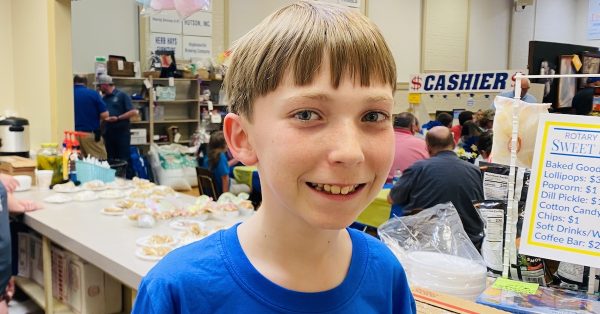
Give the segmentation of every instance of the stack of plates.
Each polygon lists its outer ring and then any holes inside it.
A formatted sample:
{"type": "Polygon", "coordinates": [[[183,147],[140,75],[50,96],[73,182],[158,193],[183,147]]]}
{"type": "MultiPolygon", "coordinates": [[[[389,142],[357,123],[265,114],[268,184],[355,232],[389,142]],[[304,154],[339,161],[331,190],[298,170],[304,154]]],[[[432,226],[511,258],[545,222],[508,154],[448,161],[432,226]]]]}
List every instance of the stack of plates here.
{"type": "Polygon", "coordinates": [[[457,256],[434,252],[420,251],[408,253],[407,258],[404,263],[408,274],[409,279],[413,285],[462,298],[474,301],[486,288],[486,268],[483,264],[457,256]]]}

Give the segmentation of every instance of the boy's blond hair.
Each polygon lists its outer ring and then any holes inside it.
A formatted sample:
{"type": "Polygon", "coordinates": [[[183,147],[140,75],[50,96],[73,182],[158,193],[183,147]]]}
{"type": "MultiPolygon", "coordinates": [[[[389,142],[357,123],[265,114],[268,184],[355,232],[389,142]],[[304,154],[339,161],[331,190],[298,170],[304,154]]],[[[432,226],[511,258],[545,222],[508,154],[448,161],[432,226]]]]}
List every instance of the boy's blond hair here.
{"type": "Polygon", "coordinates": [[[280,9],[268,17],[235,43],[229,67],[226,74],[224,85],[226,95],[230,103],[230,112],[242,115],[251,120],[252,104],[256,98],[273,91],[281,84],[288,71],[294,83],[300,86],[309,85],[319,72],[324,57],[328,58],[331,69],[331,83],[334,88],[338,87],[343,76],[348,75],[362,86],[369,86],[372,79],[377,83],[387,84],[394,91],[396,83],[396,70],[393,57],[383,37],[375,25],[357,11],[341,6],[327,3],[311,1],[301,1],[280,9]]]}

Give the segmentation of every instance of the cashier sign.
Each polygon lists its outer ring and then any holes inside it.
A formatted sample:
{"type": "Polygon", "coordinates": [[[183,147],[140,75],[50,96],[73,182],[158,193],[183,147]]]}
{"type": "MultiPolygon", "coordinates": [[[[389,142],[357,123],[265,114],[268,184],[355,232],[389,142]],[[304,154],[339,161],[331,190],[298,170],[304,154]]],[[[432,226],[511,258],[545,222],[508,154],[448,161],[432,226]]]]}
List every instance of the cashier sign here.
{"type": "Polygon", "coordinates": [[[520,253],[593,267],[600,268],[600,118],[565,115],[543,114],[539,121],[530,182],[519,251],[520,253]]]}
{"type": "Polygon", "coordinates": [[[525,71],[517,70],[508,70],[506,71],[466,72],[429,73],[413,74],[409,76],[409,93],[448,93],[471,92],[499,92],[512,89],[514,85],[516,72],[526,73],[525,71]]]}

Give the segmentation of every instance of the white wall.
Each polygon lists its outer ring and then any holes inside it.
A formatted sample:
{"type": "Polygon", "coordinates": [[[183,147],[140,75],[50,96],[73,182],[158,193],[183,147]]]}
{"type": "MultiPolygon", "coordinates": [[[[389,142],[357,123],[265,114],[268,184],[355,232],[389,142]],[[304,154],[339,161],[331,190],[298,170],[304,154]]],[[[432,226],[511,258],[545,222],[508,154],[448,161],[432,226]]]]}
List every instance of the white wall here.
{"type": "Polygon", "coordinates": [[[139,51],[138,10],[135,0],[85,0],[85,1],[72,1],[72,36],[73,58],[73,72],[78,73],[87,73],[94,71],[94,56],[123,55],[129,60],[139,60],[139,51]]]}
{"type": "Polygon", "coordinates": [[[0,114],[4,114],[5,110],[13,110],[15,105],[14,88],[13,48],[12,24],[11,11],[11,1],[5,0],[0,0],[0,39],[2,39],[3,45],[2,49],[0,49],[0,60],[4,60],[2,75],[0,75],[0,114]]]}
{"type": "Polygon", "coordinates": [[[367,13],[369,17],[379,28],[387,42],[394,56],[396,62],[398,82],[407,82],[410,74],[420,73],[421,47],[421,2],[413,0],[377,0],[368,2],[367,13]]]}
{"type": "Polygon", "coordinates": [[[279,8],[294,2],[294,0],[264,0],[258,1],[236,0],[229,0],[229,42],[229,46],[246,33],[266,17],[274,11],[279,8]]]}
{"type": "Polygon", "coordinates": [[[470,1],[468,55],[468,71],[489,70],[496,70],[507,69],[508,64],[509,38],[510,22],[512,6],[512,0],[474,0],[470,1]]]}

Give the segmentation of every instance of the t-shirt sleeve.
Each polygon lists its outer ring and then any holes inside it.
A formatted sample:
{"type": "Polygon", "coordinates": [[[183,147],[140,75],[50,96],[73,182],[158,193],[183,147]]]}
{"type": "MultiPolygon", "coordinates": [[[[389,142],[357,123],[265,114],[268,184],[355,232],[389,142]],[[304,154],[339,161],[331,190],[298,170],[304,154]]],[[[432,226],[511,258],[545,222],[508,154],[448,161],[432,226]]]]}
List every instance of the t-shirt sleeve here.
{"type": "Polygon", "coordinates": [[[106,111],[107,111],[107,107],[105,103],[100,96],[101,95],[96,95],[96,101],[95,101],[98,112],[100,114],[106,111]]]}
{"type": "Polygon", "coordinates": [[[417,179],[419,173],[418,168],[411,166],[405,170],[401,177],[398,181],[392,188],[390,192],[390,196],[392,200],[394,205],[406,205],[409,201],[409,196],[415,180],[417,179]]]}
{"type": "Polygon", "coordinates": [[[402,267],[399,267],[399,269],[394,276],[396,277],[394,291],[396,292],[393,296],[394,308],[393,312],[398,314],[403,313],[416,313],[416,304],[408,283],[407,279],[406,274],[402,267]]]}
{"type": "Polygon", "coordinates": [[[143,280],[139,288],[132,311],[133,314],[142,314],[165,313],[163,314],[175,313],[172,302],[169,301],[168,296],[168,290],[161,284],[156,281],[151,281],[143,280]]]}
{"type": "Polygon", "coordinates": [[[225,153],[221,153],[219,157],[219,161],[214,170],[215,177],[216,176],[220,176],[218,177],[224,176],[228,176],[230,171],[225,153]]]}

